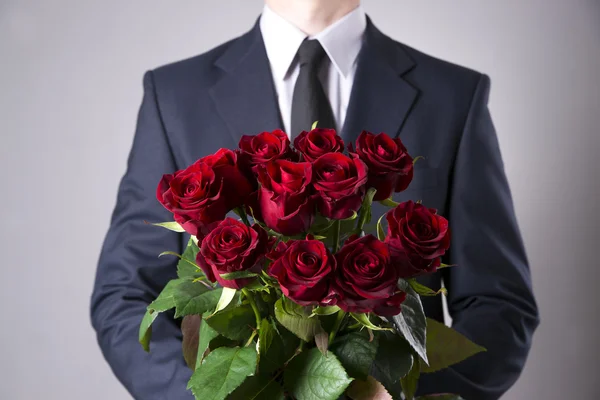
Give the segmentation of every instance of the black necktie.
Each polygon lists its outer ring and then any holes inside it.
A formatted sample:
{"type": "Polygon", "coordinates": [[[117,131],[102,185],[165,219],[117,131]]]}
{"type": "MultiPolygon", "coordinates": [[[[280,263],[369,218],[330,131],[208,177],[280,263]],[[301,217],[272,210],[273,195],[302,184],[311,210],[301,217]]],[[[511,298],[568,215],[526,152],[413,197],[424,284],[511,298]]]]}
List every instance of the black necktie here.
{"type": "Polygon", "coordinates": [[[332,110],[323,88],[318,78],[318,70],[326,54],[318,40],[305,40],[301,45],[298,51],[298,59],[300,70],[294,89],[292,101],[291,126],[292,132],[290,132],[292,140],[304,130],[308,131],[314,122],[318,120],[318,127],[323,128],[335,128],[335,122],[332,110]]]}

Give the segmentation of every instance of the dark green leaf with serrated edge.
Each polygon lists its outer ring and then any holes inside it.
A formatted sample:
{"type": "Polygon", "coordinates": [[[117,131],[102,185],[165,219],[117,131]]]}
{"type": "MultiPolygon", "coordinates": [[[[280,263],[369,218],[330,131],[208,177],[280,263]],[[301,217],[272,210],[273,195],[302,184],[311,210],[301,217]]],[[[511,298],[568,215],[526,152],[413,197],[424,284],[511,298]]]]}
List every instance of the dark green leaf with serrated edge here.
{"type": "Polygon", "coordinates": [[[243,383],[246,377],[253,375],[256,369],[257,355],[255,348],[251,346],[242,348],[236,347],[232,348],[224,347],[216,349],[209,354],[204,361],[195,371],[188,383],[188,389],[191,389],[196,398],[200,400],[223,400],[234,390],[243,383]]]}
{"type": "Polygon", "coordinates": [[[268,375],[282,366],[287,361],[286,354],[284,350],[284,344],[273,324],[269,319],[266,318],[261,321],[261,326],[259,330],[259,371],[261,375],[268,375]]]}
{"type": "Polygon", "coordinates": [[[318,307],[315,307],[312,312],[315,315],[331,315],[336,313],[341,310],[338,306],[322,306],[318,307]]]}
{"type": "Polygon", "coordinates": [[[483,347],[476,344],[455,330],[435,320],[428,318],[427,321],[428,326],[427,333],[427,352],[429,360],[429,365],[421,364],[421,373],[430,373],[438,371],[460,362],[482,351],[487,351],[483,347]]]}
{"type": "Polygon", "coordinates": [[[305,313],[303,307],[283,298],[276,301],[274,308],[275,315],[278,322],[301,339],[307,342],[311,341],[314,337],[314,335],[322,331],[323,329],[318,318],[310,318],[310,313],[305,313]]]}
{"type": "Polygon", "coordinates": [[[391,394],[399,392],[399,385],[396,384],[407,374],[413,365],[413,357],[411,347],[402,337],[395,333],[385,332],[376,332],[376,336],[379,340],[378,345],[378,349],[373,369],[372,375],[384,385],[391,394]]]}
{"type": "Polygon", "coordinates": [[[387,391],[384,386],[373,377],[369,376],[366,380],[354,380],[345,393],[348,397],[354,400],[393,400],[393,398],[387,391]]]}
{"type": "Polygon", "coordinates": [[[214,310],[221,295],[221,288],[216,289],[208,291],[190,299],[188,303],[180,313],[180,315],[197,315],[205,313],[205,312],[214,310]]]}
{"type": "Polygon", "coordinates": [[[413,400],[417,389],[419,377],[420,377],[420,373],[419,362],[413,362],[413,365],[407,375],[401,379],[401,384],[402,390],[407,400],[413,400]]]}
{"type": "MultiPolygon", "coordinates": [[[[200,366],[204,358],[204,356],[208,348],[211,341],[218,336],[218,332],[208,325],[203,319],[200,324],[199,332],[198,345],[198,349],[196,363],[196,369],[200,366]]],[[[202,318],[207,317],[210,313],[205,313],[202,318]]]]}
{"type": "Polygon", "coordinates": [[[364,380],[369,376],[369,372],[377,354],[378,340],[376,336],[373,341],[369,341],[369,335],[365,332],[353,332],[337,338],[331,346],[330,350],[335,354],[346,370],[349,375],[354,378],[364,380]]]}
{"type": "Polygon", "coordinates": [[[215,289],[210,289],[201,283],[199,282],[194,282],[188,278],[175,287],[173,294],[176,309],[175,314],[175,319],[185,315],[194,314],[201,314],[215,307],[218,300],[221,294],[221,288],[215,289]]]}
{"type": "Polygon", "coordinates": [[[352,381],[337,358],[329,351],[325,357],[317,348],[314,348],[303,352],[291,360],[284,372],[284,387],[298,400],[336,400],[344,391],[352,381]]]}
{"type": "Polygon", "coordinates": [[[434,395],[430,395],[417,397],[416,400],[464,400],[461,396],[452,394],[436,394],[434,395]]]}
{"type": "Polygon", "coordinates": [[[407,281],[400,279],[398,282],[398,288],[406,293],[406,298],[401,307],[401,313],[393,317],[393,322],[395,327],[404,337],[422,359],[427,363],[426,344],[426,327],[427,329],[426,319],[420,297],[410,286],[407,281]]]}
{"type": "Polygon", "coordinates": [[[252,331],[256,326],[256,321],[254,313],[250,305],[245,305],[236,307],[227,308],[205,319],[205,320],[211,327],[222,335],[233,340],[243,340],[249,338],[252,331]]]}
{"type": "Polygon", "coordinates": [[[258,376],[253,376],[247,378],[226,400],[284,400],[285,398],[283,389],[279,383],[273,378],[258,376]]]}
{"type": "Polygon", "coordinates": [[[197,357],[199,340],[199,335],[201,316],[197,315],[187,315],[182,319],[181,329],[183,338],[182,341],[182,347],[184,359],[189,368],[193,370],[195,369],[197,357]]]}
{"type": "Polygon", "coordinates": [[[178,263],[177,268],[177,273],[179,278],[190,277],[197,278],[205,275],[204,274],[201,269],[197,266],[196,261],[196,257],[199,251],[199,247],[194,242],[191,237],[181,258],[178,263]]]}

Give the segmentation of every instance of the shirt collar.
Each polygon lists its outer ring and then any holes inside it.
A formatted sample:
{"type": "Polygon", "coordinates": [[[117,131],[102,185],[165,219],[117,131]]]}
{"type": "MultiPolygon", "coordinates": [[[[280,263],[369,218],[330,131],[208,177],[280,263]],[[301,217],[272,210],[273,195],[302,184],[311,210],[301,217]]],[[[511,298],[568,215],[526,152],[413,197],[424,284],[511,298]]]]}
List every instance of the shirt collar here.
{"type": "MultiPolygon", "coordinates": [[[[362,46],[362,40],[367,24],[366,15],[360,6],[318,34],[309,38],[319,40],[332,63],[342,77],[348,76],[362,46]]],[[[303,40],[307,38],[306,34],[265,5],[260,21],[260,27],[267,54],[275,79],[284,80],[295,58],[297,51],[303,40]]]]}

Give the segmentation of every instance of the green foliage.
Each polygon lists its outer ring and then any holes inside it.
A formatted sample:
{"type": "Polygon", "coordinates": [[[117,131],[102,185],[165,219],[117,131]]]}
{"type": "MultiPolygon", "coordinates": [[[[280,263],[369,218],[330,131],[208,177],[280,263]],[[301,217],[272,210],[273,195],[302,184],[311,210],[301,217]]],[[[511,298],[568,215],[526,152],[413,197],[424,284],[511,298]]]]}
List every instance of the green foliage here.
{"type": "Polygon", "coordinates": [[[196,262],[196,258],[199,251],[198,245],[194,241],[191,237],[188,242],[187,246],[184,252],[181,256],[177,266],[177,273],[179,278],[184,278],[188,277],[199,278],[204,276],[203,271],[199,267],[196,262]]]}
{"type": "Polygon", "coordinates": [[[379,330],[383,331],[385,330],[389,331],[393,331],[393,329],[379,326],[372,323],[370,320],[368,315],[364,313],[351,313],[351,316],[358,322],[365,327],[372,330],[379,330]]]}
{"type": "Polygon", "coordinates": [[[256,369],[257,357],[256,350],[252,347],[236,347],[232,348],[226,347],[221,347],[213,351],[206,357],[204,362],[196,369],[188,384],[188,389],[191,389],[196,399],[203,400],[223,400],[234,390],[243,383],[247,376],[254,375],[256,369]]]}
{"type": "Polygon", "coordinates": [[[360,213],[358,218],[357,229],[360,232],[363,228],[365,224],[370,222],[372,217],[371,207],[372,205],[373,199],[376,193],[377,192],[375,188],[369,188],[364,198],[360,209],[360,213]]]}
{"type": "Polygon", "coordinates": [[[397,384],[410,370],[413,364],[413,357],[410,345],[400,336],[394,333],[386,332],[378,332],[376,336],[378,339],[378,348],[374,366],[374,374],[385,387],[392,393],[396,391],[397,384]]]}
{"type": "Polygon", "coordinates": [[[384,200],[381,200],[379,203],[387,207],[393,208],[399,205],[400,203],[394,201],[392,197],[391,197],[384,200]]]}
{"type": "MultiPolygon", "coordinates": [[[[202,364],[205,354],[208,349],[211,342],[214,339],[218,336],[218,332],[211,327],[203,319],[200,323],[199,331],[198,344],[196,364],[195,363],[196,368],[202,364]]],[[[210,313],[205,313],[202,317],[207,317],[210,313]]]]}
{"type": "Polygon", "coordinates": [[[250,278],[258,276],[258,274],[248,271],[238,271],[229,273],[222,274],[220,275],[222,279],[229,280],[239,279],[244,278],[250,278]]]}
{"type": "Polygon", "coordinates": [[[285,400],[283,389],[279,383],[273,378],[262,376],[253,376],[246,379],[243,384],[236,389],[226,400],[285,400]]]}
{"type": "Polygon", "coordinates": [[[427,323],[428,327],[427,334],[427,352],[429,360],[429,366],[421,362],[421,373],[430,373],[438,371],[460,362],[480,352],[485,351],[485,348],[474,343],[458,332],[442,323],[428,318],[427,323]]]}
{"type": "Polygon", "coordinates": [[[337,358],[330,351],[325,356],[316,348],[314,348],[303,352],[291,360],[284,372],[284,386],[290,392],[292,396],[298,400],[337,400],[352,381],[337,358]]]}
{"type": "Polygon", "coordinates": [[[180,224],[174,221],[170,221],[172,222],[152,223],[151,225],[162,227],[172,231],[180,233],[185,232],[185,231],[181,226],[180,224]]]}
{"type": "MultiPolygon", "coordinates": [[[[418,380],[420,376],[420,362],[414,362],[408,374],[404,376],[401,380],[401,384],[402,390],[405,396],[406,400],[413,400],[417,389],[418,384],[418,380]]],[[[414,361],[417,361],[416,357],[414,361]]]]}
{"type": "Polygon", "coordinates": [[[275,304],[274,308],[276,320],[287,329],[301,339],[307,342],[311,341],[317,333],[323,331],[323,329],[318,318],[310,318],[311,313],[309,309],[301,306],[282,296],[275,304]]]}
{"type": "Polygon", "coordinates": [[[224,309],[231,303],[235,296],[237,291],[236,290],[231,288],[226,287],[222,289],[222,292],[215,309],[215,313],[216,313],[224,309]]]}
{"type": "Polygon", "coordinates": [[[314,314],[311,317],[315,315],[322,315],[322,316],[335,314],[341,310],[338,306],[318,306],[320,307],[315,307],[312,312],[314,314]]]}
{"type": "Polygon", "coordinates": [[[354,400],[393,400],[393,398],[387,391],[383,385],[370,375],[366,380],[354,380],[346,392],[347,396],[354,400]]]}
{"type": "Polygon", "coordinates": [[[440,294],[440,293],[446,295],[447,295],[447,290],[444,288],[440,288],[437,292],[432,289],[420,283],[414,278],[411,279],[408,279],[407,281],[411,287],[415,292],[421,296],[436,296],[440,294]]]}
{"type": "Polygon", "coordinates": [[[380,241],[384,241],[386,236],[385,232],[382,225],[382,220],[385,216],[385,214],[382,214],[378,220],[377,225],[377,236],[380,241]]]}
{"type": "Polygon", "coordinates": [[[242,306],[227,308],[205,319],[206,323],[221,335],[232,340],[240,341],[247,340],[251,334],[252,330],[256,328],[256,322],[254,313],[250,305],[240,305],[242,306]]]}
{"type": "Polygon", "coordinates": [[[366,380],[377,353],[378,343],[377,336],[374,340],[370,340],[369,336],[364,332],[354,332],[338,337],[332,344],[330,349],[337,357],[349,375],[354,378],[361,380],[366,380]]]}
{"type": "Polygon", "coordinates": [[[402,309],[401,313],[393,317],[393,322],[396,328],[404,337],[422,359],[427,363],[428,361],[426,351],[426,330],[427,326],[426,319],[420,297],[405,280],[400,279],[398,283],[398,288],[406,293],[406,299],[402,304],[402,309]]]}
{"type": "Polygon", "coordinates": [[[266,318],[261,321],[261,325],[259,331],[259,371],[261,375],[268,375],[272,373],[283,366],[283,365],[291,356],[297,347],[298,346],[290,343],[284,343],[283,339],[272,322],[266,318]],[[286,344],[291,344],[292,349],[286,349],[286,344]]]}

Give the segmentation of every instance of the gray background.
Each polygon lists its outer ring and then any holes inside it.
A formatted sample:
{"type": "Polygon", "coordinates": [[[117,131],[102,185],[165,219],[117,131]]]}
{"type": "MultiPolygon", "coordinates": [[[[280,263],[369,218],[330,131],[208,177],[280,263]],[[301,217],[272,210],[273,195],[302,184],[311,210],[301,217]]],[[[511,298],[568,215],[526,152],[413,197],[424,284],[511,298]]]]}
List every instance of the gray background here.
{"type": "MultiPolygon", "coordinates": [[[[0,398],[9,400],[50,399],[129,399],[100,355],[88,317],[89,299],[98,255],[132,139],[136,113],[141,97],[141,80],[144,70],[204,51],[250,28],[261,9],[261,0],[178,1],[138,0],[117,1],[35,0],[0,0],[0,163],[2,194],[0,198],[0,250],[3,260],[0,276],[0,398]]],[[[542,320],[523,376],[505,399],[553,399],[596,398],[600,395],[598,341],[599,314],[597,310],[598,264],[595,255],[598,248],[598,165],[600,113],[600,3],[596,0],[487,0],[433,1],[367,0],[363,5],[380,29],[399,40],[434,55],[488,73],[492,78],[491,107],[531,264],[542,320]]]]}

